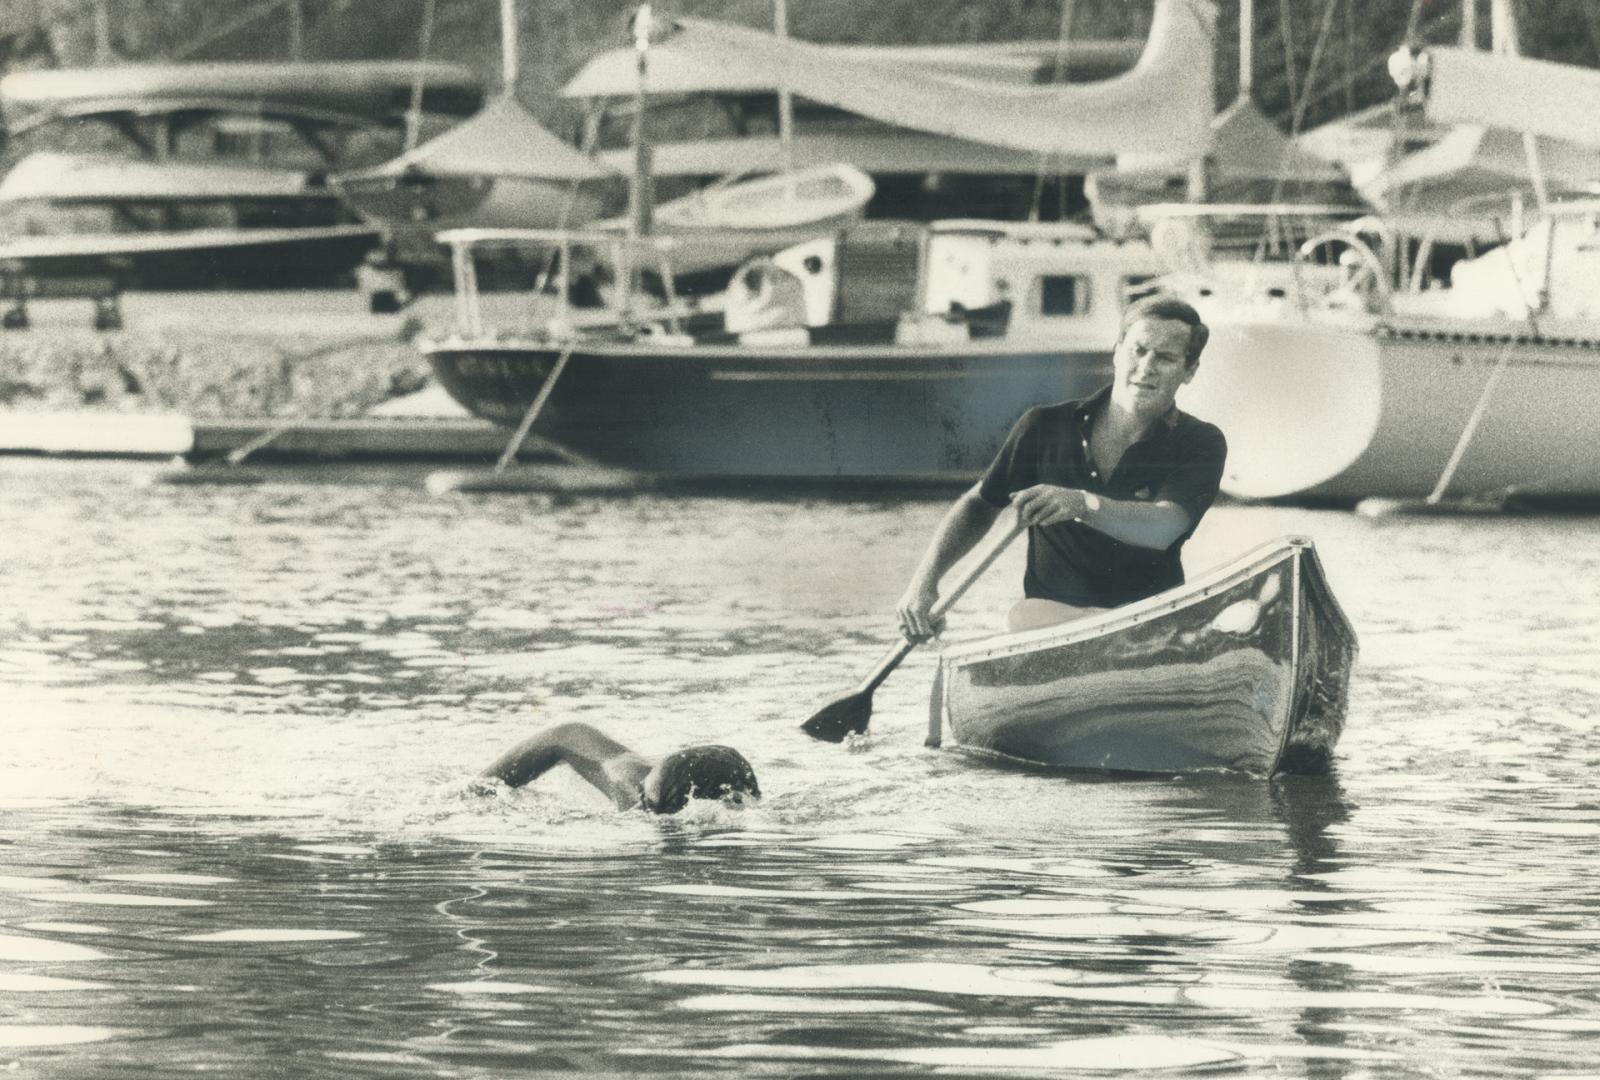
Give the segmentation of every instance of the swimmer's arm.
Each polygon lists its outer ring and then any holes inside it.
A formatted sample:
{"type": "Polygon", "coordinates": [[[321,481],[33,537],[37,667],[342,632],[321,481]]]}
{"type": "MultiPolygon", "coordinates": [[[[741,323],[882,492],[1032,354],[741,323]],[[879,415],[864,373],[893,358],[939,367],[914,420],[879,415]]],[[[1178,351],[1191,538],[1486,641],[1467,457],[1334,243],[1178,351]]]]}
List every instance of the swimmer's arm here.
{"type": "Polygon", "coordinates": [[[512,747],[482,771],[480,778],[500,780],[510,787],[522,787],[558,764],[568,764],[591,784],[607,794],[620,808],[635,806],[638,800],[638,784],[650,767],[641,757],[589,725],[573,722],[546,729],[512,747]]]}

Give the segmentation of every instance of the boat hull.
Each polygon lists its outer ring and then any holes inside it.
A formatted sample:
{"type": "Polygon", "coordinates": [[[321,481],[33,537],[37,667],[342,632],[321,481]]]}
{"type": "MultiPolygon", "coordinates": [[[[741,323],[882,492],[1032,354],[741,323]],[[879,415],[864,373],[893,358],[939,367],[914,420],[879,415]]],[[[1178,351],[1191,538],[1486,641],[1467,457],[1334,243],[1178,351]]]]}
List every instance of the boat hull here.
{"type": "Polygon", "coordinates": [[[1479,422],[1466,441],[1444,495],[1460,497],[1522,493],[1553,496],[1600,497],[1600,414],[1592,406],[1600,381],[1600,326],[1543,326],[1536,337],[1524,322],[1493,320],[1393,319],[1385,321],[1211,320],[1212,336],[1198,375],[1179,400],[1185,409],[1220,426],[1229,435],[1229,459],[1221,488],[1240,498],[1302,497],[1347,502],[1369,497],[1418,498],[1433,493],[1486,394],[1479,422]]]}
{"type": "MultiPolygon", "coordinates": [[[[963,346],[809,345],[763,348],[747,345],[653,345],[645,342],[581,344],[574,348],[533,430],[595,463],[652,473],[709,478],[907,478],[969,481],[989,463],[1016,419],[1030,406],[1089,395],[1110,377],[1110,351],[1060,352],[973,342],[963,346]]],[[[443,341],[422,346],[441,385],[472,413],[509,427],[521,420],[563,350],[555,344],[443,341]]]]}
{"type": "Polygon", "coordinates": [[[1121,772],[1173,773],[1232,769],[1255,774],[1326,771],[1344,723],[1350,673],[1357,649],[1355,636],[1329,590],[1310,540],[1291,538],[1270,544],[1189,584],[1105,615],[947,650],[941,659],[932,720],[963,750],[1037,766],[1121,772]]]}
{"type": "MultiPolygon", "coordinates": [[[[277,229],[195,230],[130,234],[70,235],[25,238],[0,244],[0,277],[31,279],[105,277],[123,287],[148,290],[199,290],[221,288],[273,289],[278,288],[347,287],[355,267],[381,240],[377,230],[364,225],[277,229]]],[[[24,296],[48,290],[43,285],[21,289],[24,296]]]]}

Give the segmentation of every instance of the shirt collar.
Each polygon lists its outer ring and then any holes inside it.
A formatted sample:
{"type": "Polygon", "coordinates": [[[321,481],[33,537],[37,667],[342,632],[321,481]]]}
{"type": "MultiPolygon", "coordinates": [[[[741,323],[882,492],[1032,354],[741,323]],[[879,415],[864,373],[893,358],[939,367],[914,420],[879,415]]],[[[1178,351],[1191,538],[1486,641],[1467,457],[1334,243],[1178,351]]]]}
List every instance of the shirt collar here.
{"type": "MultiPolygon", "coordinates": [[[[1109,402],[1113,386],[1108,383],[1092,396],[1080,402],[1075,412],[1080,423],[1086,427],[1102,412],[1109,402]]],[[[1168,431],[1175,429],[1179,419],[1179,410],[1175,404],[1159,418],[1160,426],[1168,431]]],[[[1154,433],[1158,428],[1152,427],[1150,434],[1154,433]]]]}

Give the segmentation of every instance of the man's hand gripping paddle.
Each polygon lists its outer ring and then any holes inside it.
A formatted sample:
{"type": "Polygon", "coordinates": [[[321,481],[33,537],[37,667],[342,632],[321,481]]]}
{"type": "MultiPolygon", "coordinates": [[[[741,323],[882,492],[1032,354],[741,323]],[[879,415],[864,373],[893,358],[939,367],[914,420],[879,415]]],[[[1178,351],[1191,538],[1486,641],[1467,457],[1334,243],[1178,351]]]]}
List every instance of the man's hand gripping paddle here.
{"type": "MultiPolygon", "coordinates": [[[[851,733],[864,734],[870,722],[873,692],[920,642],[903,639],[885,655],[858,687],[826,704],[800,727],[805,733],[819,740],[838,743],[851,733]]],[[[1027,526],[1018,519],[935,605],[929,614],[936,624],[1027,526]]]]}

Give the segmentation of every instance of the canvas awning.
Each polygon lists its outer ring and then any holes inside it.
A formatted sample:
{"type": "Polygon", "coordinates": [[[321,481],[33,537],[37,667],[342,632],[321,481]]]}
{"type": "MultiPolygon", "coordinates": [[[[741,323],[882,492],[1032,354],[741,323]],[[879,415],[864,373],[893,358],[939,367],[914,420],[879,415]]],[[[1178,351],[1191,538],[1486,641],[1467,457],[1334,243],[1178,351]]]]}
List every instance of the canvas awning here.
{"type": "Polygon", "coordinates": [[[549,131],[527,108],[510,96],[501,96],[464,122],[412,150],[374,168],[344,175],[337,180],[424,174],[439,177],[505,177],[568,181],[607,178],[614,172],[549,131]]]}

